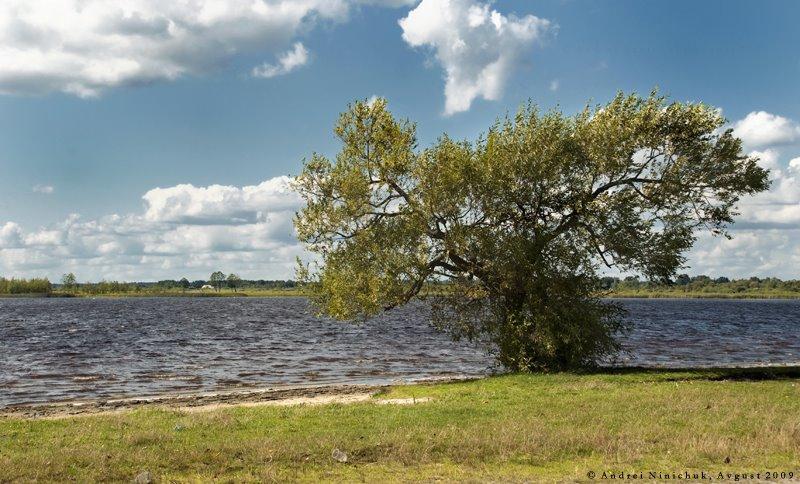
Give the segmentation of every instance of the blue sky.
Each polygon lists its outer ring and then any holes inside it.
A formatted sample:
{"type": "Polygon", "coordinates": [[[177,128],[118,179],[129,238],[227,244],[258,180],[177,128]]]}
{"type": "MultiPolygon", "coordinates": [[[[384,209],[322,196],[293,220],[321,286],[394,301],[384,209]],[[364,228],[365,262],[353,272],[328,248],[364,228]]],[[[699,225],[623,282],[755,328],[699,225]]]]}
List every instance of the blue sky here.
{"type": "Polygon", "coordinates": [[[126,0],[118,12],[99,7],[79,10],[73,0],[9,2],[0,8],[0,57],[14,59],[0,70],[0,274],[57,276],[71,269],[82,279],[157,279],[163,277],[202,277],[217,267],[252,277],[290,277],[298,248],[291,235],[290,215],[296,200],[280,188],[277,177],[298,173],[304,157],[315,151],[333,156],[338,148],[330,130],[337,116],[354,99],[385,96],[395,114],[417,121],[422,147],[444,132],[456,137],[474,138],[498,116],[527,100],[573,113],[588,101],[604,103],[619,90],[645,92],[656,86],[675,100],[702,101],[720,108],[733,125],[739,121],[749,150],[766,153],[765,162],[779,171],[779,191],[744,208],[740,236],[730,242],[701,237],[690,259],[690,273],[799,277],[800,187],[800,160],[795,173],[791,160],[800,157],[800,28],[800,1],[553,1],[407,0],[264,0],[266,14],[248,10],[257,2],[232,0],[176,2],[166,9],[149,0],[126,0]],[[471,30],[457,14],[471,11],[497,14],[510,23],[530,20],[526,37],[516,38],[471,30]],[[488,96],[477,95],[464,110],[464,95],[477,69],[503,55],[503,70],[488,96]],[[453,96],[445,96],[447,66],[462,68],[453,96]],[[455,59],[447,59],[449,42],[458,36],[466,46],[455,59]],[[280,61],[300,42],[303,52],[282,68],[280,61]],[[223,240],[230,229],[249,241],[234,245],[223,240]],[[180,35],[158,29],[167,24],[188,26],[180,35]],[[266,64],[272,77],[254,75],[253,69],[266,64]],[[136,28],[136,42],[119,41],[136,28]],[[228,223],[234,211],[244,220],[228,223]],[[453,22],[440,20],[452,12],[453,22]]]}

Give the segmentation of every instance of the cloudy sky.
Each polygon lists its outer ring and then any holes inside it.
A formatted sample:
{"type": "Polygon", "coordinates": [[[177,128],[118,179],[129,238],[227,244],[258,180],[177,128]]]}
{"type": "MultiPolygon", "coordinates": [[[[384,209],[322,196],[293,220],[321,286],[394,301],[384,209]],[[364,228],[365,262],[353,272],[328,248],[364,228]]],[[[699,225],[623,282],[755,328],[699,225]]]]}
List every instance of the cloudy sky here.
{"type": "Polygon", "coordinates": [[[675,100],[702,101],[720,107],[750,152],[758,152],[775,179],[772,191],[744,201],[730,241],[701,236],[689,260],[691,274],[800,278],[800,19],[800,3],[794,0],[757,2],[724,0],[643,2],[636,0],[579,1],[561,0],[228,0],[3,0],[0,4],[0,276],[59,276],[73,270],[80,280],[118,279],[205,278],[212,270],[235,271],[248,278],[285,278],[293,276],[294,258],[303,252],[294,239],[291,219],[300,202],[285,184],[312,151],[333,155],[338,148],[330,130],[338,114],[353,99],[385,96],[394,112],[418,122],[421,145],[429,144],[442,132],[473,139],[495,119],[529,98],[545,108],[556,106],[569,113],[589,102],[604,103],[618,90],[647,92],[656,85],[675,100]]]}

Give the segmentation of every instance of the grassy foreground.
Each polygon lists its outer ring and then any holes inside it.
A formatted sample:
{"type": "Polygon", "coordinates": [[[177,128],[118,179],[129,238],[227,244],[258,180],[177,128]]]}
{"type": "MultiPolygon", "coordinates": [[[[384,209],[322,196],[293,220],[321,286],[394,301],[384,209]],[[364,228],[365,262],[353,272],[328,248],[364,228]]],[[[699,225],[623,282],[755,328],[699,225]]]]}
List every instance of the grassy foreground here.
{"type": "Polygon", "coordinates": [[[603,472],[654,472],[669,473],[704,471],[712,475],[773,472],[800,473],[800,368],[772,371],[702,371],[680,372],[637,371],[596,374],[511,375],[461,383],[396,387],[374,398],[432,397],[432,401],[403,406],[366,403],[284,407],[235,407],[190,413],[167,409],[141,409],[126,413],[37,420],[0,419],[0,481],[128,481],[145,469],[158,481],[329,481],[490,480],[519,481],[586,480],[591,470],[599,481],[603,472]],[[331,457],[335,448],[347,453],[348,461],[342,464],[331,457]]]}

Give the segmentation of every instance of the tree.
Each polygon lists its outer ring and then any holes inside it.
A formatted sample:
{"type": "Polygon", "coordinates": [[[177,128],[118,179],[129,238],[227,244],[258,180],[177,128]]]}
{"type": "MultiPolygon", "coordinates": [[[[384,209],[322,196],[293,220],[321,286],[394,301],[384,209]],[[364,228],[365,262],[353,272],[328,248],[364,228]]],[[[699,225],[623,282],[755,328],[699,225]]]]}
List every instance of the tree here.
{"type": "Polygon", "coordinates": [[[424,296],[426,283],[438,280],[450,281],[445,295],[431,297],[434,323],[454,336],[489,341],[501,363],[513,370],[553,370],[593,365],[619,349],[615,335],[624,328],[621,308],[599,297],[601,266],[642,275],[648,280],[666,282],[685,264],[684,252],[692,246],[699,228],[726,236],[740,196],[759,192],[768,188],[768,173],[757,165],[757,158],[743,155],[741,141],[734,137],[717,109],[698,103],[669,103],[655,92],[648,97],[620,94],[602,108],[586,108],[572,117],[555,110],[543,114],[531,103],[499,121],[474,142],[453,140],[444,134],[431,148],[418,150],[414,123],[396,120],[386,108],[386,101],[356,102],[340,118],[334,130],[343,147],[334,161],[314,153],[294,183],[306,203],[295,219],[299,239],[320,257],[316,264],[301,266],[297,274],[308,284],[319,312],[342,319],[362,318],[424,296]]]}
{"type": "Polygon", "coordinates": [[[226,279],[226,277],[224,273],[220,271],[215,271],[210,275],[209,281],[215,288],[217,292],[219,292],[226,279]]]}
{"type": "Polygon", "coordinates": [[[76,276],[72,273],[62,274],[61,283],[62,287],[69,290],[74,289],[77,285],[77,281],[76,276]]]}
{"type": "Polygon", "coordinates": [[[677,276],[675,283],[680,286],[684,286],[688,285],[691,281],[691,278],[686,274],[681,274],[677,276]]]}
{"type": "Polygon", "coordinates": [[[182,288],[183,291],[186,291],[191,285],[187,278],[183,277],[178,281],[178,285],[182,288]]]}
{"type": "Polygon", "coordinates": [[[232,273],[228,275],[227,280],[228,287],[232,289],[235,293],[237,288],[241,286],[241,282],[242,282],[241,278],[236,274],[232,273]]]}

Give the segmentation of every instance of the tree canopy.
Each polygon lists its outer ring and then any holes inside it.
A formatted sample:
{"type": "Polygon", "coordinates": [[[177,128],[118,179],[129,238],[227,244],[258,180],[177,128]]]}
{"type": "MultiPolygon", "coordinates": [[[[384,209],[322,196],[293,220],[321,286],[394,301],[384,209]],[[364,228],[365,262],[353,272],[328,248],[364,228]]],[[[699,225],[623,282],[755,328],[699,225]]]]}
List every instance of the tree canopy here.
{"type": "Polygon", "coordinates": [[[295,184],[306,203],[295,219],[299,238],[320,257],[317,265],[301,267],[300,276],[311,284],[313,299],[323,313],[342,319],[365,317],[422,296],[427,282],[448,280],[447,291],[433,299],[435,322],[456,337],[487,339],[503,364],[513,369],[559,369],[590,365],[618,350],[615,336],[623,327],[620,308],[598,297],[602,267],[640,274],[651,280],[668,280],[683,266],[698,229],[727,237],[740,197],[768,189],[768,173],[746,154],[718,110],[700,103],[669,102],[654,91],[649,97],[619,94],[605,106],[585,109],[571,117],[556,110],[542,112],[533,104],[524,105],[515,115],[501,118],[475,141],[459,141],[444,135],[428,148],[418,150],[415,124],[393,118],[384,99],[353,103],[334,127],[343,147],[334,161],[315,153],[306,163],[295,184]]]}
{"type": "Polygon", "coordinates": [[[77,284],[77,280],[76,276],[72,273],[62,274],[61,283],[62,286],[69,289],[75,287],[77,284]]]}
{"type": "Polygon", "coordinates": [[[227,277],[227,284],[229,288],[236,292],[237,288],[241,286],[242,282],[242,280],[238,275],[234,273],[230,273],[227,277]]]}
{"type": "Polygon", "coordinates": [[[210,276],[209,281],[215,288],[218,292],[220,290],[226,279],[226,275],[220,271],[214,271],[210,276]]]}

